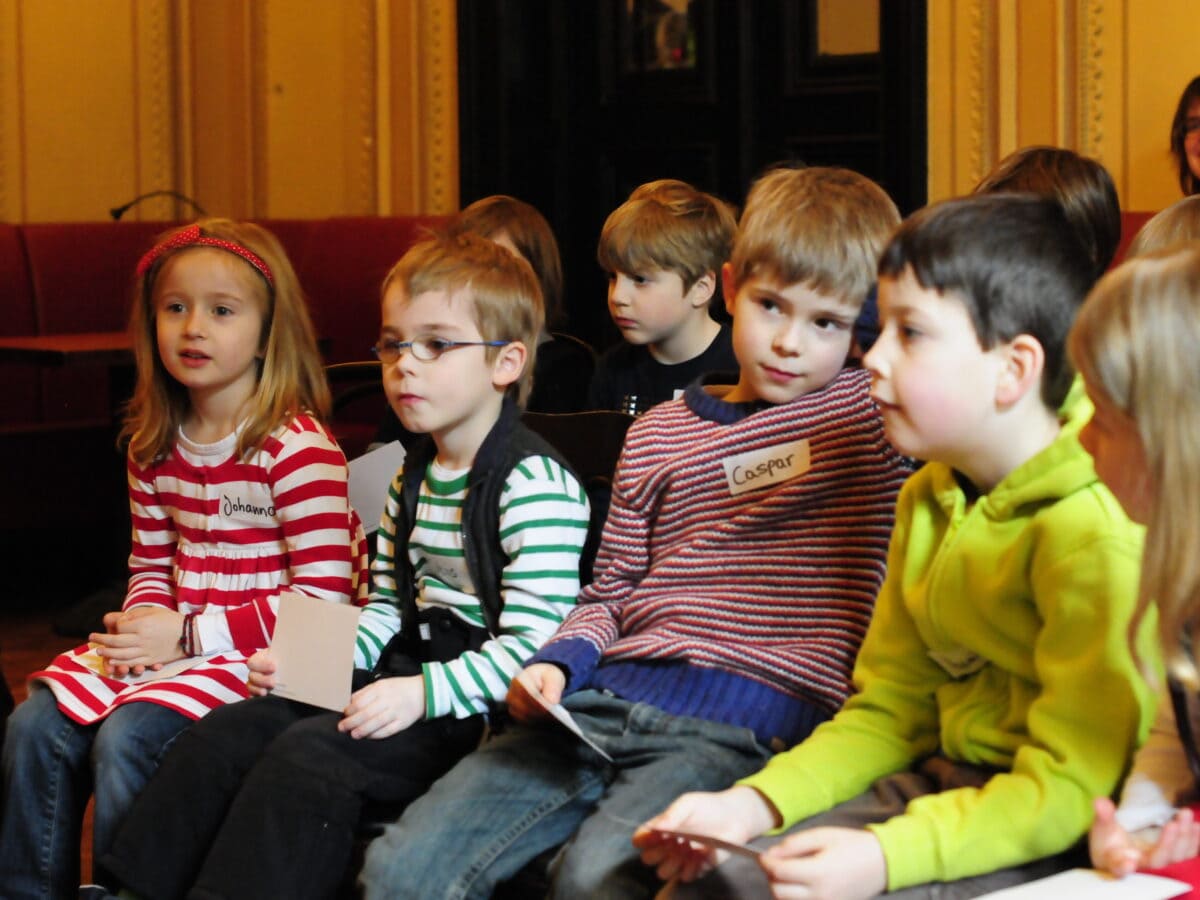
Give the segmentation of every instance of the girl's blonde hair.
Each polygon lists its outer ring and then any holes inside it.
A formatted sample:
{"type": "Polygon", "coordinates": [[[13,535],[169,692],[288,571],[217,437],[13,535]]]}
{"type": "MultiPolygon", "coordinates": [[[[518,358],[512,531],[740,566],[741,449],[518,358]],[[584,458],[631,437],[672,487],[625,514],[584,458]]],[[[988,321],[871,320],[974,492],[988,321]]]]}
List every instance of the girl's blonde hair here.
{"type": "Polygon", "coordinates": [[[1200,555],[1197,551],[1196,522],[1200,509],[1200,467],[1196,456],[1200,441],[1200,242],[1191,242],[1129,261],[1102,278],[1084,303],[1072,329],[1068,344],[1070,356],[1093,396],[1132,419],[1143,445],[1152,491],[1137,610],[1130,627],[1130,641],[1153,603],[1158,608],[1160,634],[1168,673],[1194,685],[1200,680],[1190,648],[1200,646],[1200,555]]]}
{"type": "Polygon", "coordinates": [[[168,260],[191,249],[224,244],[231,256],[240,256],[259,287],[264,309],[258,388],[238,440],[237,453],[242,457],[261,448],[269,434],[294,416],[305,411],[323,422],[329,415],[330,395],[306,302],[294,270],[276,236],[257,224],[213,218],[166,232],[139,267],[129,327],[137,368],[137,385],[127,408],[121,437],[135,463],[145,466],[169,454],[188,409],[188,391],[167,372],[158,353],[154,301],[155,281],[168,260]],[[267,266],[265,273],[237,248],[246,251],[267,266]]]}
{"type": "Polygon", "coordinates": [[[1200,240],[1200,195],[1193,195],[1184,198],[1156,214],[1144,224],[1131,243],[1126,254],[1127,259],[1145,255],[1151,252],[1164,249],[1185,241],[1200,240]]]}

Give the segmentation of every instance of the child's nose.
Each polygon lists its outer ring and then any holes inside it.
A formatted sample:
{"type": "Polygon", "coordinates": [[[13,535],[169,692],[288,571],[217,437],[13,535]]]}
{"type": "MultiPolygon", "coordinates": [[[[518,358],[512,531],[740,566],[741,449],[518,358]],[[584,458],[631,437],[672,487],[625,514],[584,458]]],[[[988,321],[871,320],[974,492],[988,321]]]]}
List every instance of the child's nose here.
{"type": "Polygon", "coordinates": [[[884,336],[882,333],[871,348],[863,357],[862,363],[864,368],[875,378],[882,376],[886,359],[883,348],[884,346],[884,336]]]}
{"type": "Polygon", "coordinates": [[[778,328],[775,335],[775,347],[777,352],[788,355],[800,355],[804,348],[802,329],[798,323],[789,323],[778,328]]]}

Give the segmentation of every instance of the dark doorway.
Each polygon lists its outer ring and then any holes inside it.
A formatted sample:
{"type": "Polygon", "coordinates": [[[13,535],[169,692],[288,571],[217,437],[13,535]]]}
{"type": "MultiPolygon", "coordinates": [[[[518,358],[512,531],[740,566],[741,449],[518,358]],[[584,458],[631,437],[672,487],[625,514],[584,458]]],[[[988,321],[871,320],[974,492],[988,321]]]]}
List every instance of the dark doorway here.
{"type": "MultiPolygon", "coordinates": [[[[875,45],[831,51],[819,15],[865,6],[802,0],[458,0],[462,203],[493,193],[510,193],[535,205],[548,217],[560,241],[566,270],[568,329],[602,349],[618,339],[606,313],[604,277],[595,262],[595,244],[605,217],[637,184],[656,178],[677,176],[739,205],[756,173],[772,162],[789,160],[849,166],[881,182],[905,214],[926,203],[925,10],[924,0],[882,0],[868,7],[862,29],[877,29],[875,45]]],[[[859,23],[849,22],[852,38],[859,23]]]]}

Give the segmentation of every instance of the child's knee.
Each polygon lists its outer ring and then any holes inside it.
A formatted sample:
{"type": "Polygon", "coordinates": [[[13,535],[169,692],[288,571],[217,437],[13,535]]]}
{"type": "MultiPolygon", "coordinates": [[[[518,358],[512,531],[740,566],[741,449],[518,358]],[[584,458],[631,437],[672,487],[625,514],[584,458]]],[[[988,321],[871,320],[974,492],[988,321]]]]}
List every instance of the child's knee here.
{"type": "Polygon", "coordinates": [[[627,835],[622,833],[619,840],[605,840],[598,843],[591,840],[575,840],[564,847],[550,864],[550,897],[554,900],[583,897],[596,898],[621,898],[633,896],[650,896],[658,882],[653,870],[642,864],[627,835]]]}

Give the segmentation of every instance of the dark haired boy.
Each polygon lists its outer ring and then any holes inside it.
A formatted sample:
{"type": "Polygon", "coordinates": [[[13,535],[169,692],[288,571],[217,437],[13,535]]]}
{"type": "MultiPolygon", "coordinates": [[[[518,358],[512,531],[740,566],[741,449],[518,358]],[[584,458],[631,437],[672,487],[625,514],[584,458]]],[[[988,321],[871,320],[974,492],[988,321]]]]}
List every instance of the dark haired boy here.
{"type": "MultiPolygon", "coordinates": [[[[1141,534],[1098,478],[1077,437],[1086,415],[1060,422],[1057,413],[1073,380],[1064,345],[1073,316],[1092,279],[1089,263],[1057,203],[1039,198],[1001,194],[952,201],[921,211],[902,224],[879,263],[882,334],[865,359],[891,442],[904,453],[929,461],[900,492],[886,578],[855,668],[856,695],[810,738],[720,794],[686,794],[640,829],[635,840],[662,878],[695,879],[715,861],[714,850],[662,832],[680,830],[740,842],[783,828],[758,863],[735,857],[676,896],[760,897],[790,887],[805,896],[864,898],[883,892],[906,898],[967,897],[1057,871],[1076,862],[1070,851],[1091,823],[1091,797],[1111,794],[1150,723],[1154,700],[1133,659],[1127,632],[1137,595],[1141,534]]],[[[1152,622],[1138,632],[1141,659],[1154,661],[1152,622]]]]}

